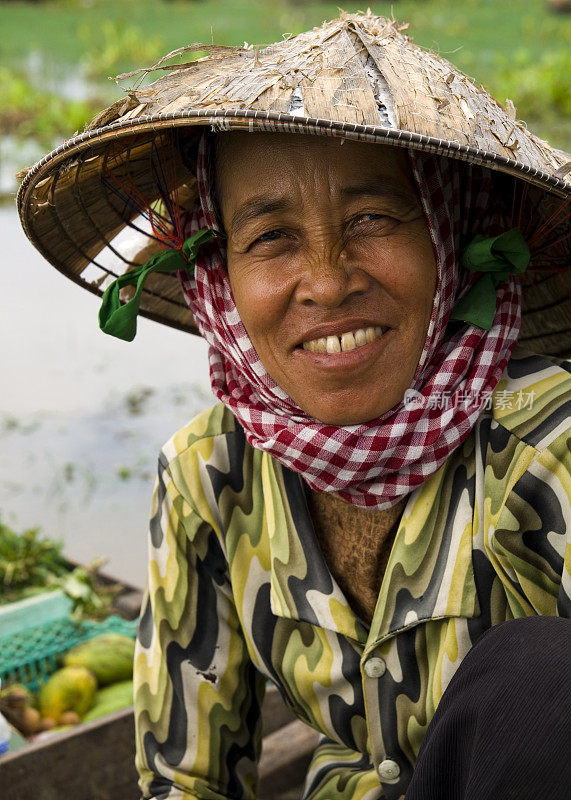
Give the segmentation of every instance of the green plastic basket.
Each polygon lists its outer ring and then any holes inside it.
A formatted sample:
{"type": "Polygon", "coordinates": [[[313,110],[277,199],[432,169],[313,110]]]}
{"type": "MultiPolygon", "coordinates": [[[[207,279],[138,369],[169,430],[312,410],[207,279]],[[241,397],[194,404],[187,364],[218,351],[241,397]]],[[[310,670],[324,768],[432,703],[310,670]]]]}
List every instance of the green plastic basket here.
{"type": "MultiPolygon", "coordinates": [[[[34,691],[61,665],[61,657],[70,648],[103,633],[118,633],[134,637],[137,629],[137,620],[127,621],[116,615],[112,615],[100,622],[90,621],[77,622],[69,616],[69,609],[60,606],[59,617],[48,619],[52,614],[45,614],[48,618],[37,624],[30,625],[30,619],[27,613],[22,619],[21,609],[13,608],[13,614],[19,613],[20,623],[18,631],[4,635],[0,623],[0,678],[3,685],[8,682],[19,682],[34,691]]],[[[43,616],[39,611],[43,604],[36,604],[34,624],[43,616]]],[[[54,608],[54,598],[46,596],[46,607],[54,608]]],[[[6,620],[5,631],[10,630],[6,620]]]]}

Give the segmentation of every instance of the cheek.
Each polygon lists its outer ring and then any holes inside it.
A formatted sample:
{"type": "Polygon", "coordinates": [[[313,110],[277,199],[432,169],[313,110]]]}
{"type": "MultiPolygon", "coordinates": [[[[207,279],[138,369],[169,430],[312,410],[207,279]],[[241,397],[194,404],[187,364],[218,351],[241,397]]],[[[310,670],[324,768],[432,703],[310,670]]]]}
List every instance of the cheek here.
{"type": "Polygon", "coordinates": [[[266,336],[278,327],[285,314],[288,303],[288,292],[285,286],[276,278],[276,271],[255,263],[235,262],[229,256],[228,263],[228,275],[235,303],[241,319],[257,350],[256,339],[261,336],[266,336]]]}
{"type": "Polygon", "coordinates": [[[411,288],[417,301],[421,307],[432,309],[436,285],[437,271],[432,242],[427,231],[407,247],[403,247],[403,253],[401,279],[404,286],[407,282],[411,288]]]}
{"type": "Polygon", "coordinates": [[[436,285],[437,273],[431,240],[428,235],[421,237],[405,237],[393,240],[388,248],[382,243],[376,247],[374,243],[360,245],[361,263],[368,263],[372,274],[404,312],[414,313],[418,317],[417,313],[432,309],[436,285]]]}

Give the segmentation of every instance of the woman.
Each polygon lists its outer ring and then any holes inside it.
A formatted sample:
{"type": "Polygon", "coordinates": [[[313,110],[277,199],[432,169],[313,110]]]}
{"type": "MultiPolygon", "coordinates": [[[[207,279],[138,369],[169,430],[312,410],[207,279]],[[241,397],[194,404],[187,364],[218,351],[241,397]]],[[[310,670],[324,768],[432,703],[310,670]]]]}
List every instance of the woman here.
{"type": "Polygon", "coordinates": [[[20,192],[22,215],[29,235],[57,265],[77,277],[89,261],[103,267],[112,254],[133,266],[120,230],[126,224],[161,242],[162,250],[108,287],[99,318],[103,329],[129,339],[134,335],[136,310],[186,326],[171,289],[176,273],[195,323],[208,342],[212,385],[219,402],[177,433],[161,453],[151,524],[149,577],[135,664],[138,764],[144,798],[256,797],[256,764],[261,738],[259,710],[268,678],[298,716],[322,734],[305,781],[305,799],[453,798],[563,797],[570,775],[564,753],[569,731],[561,711],[568,695],[570,576],[564,561],[569,525],[569,409],[571,382],[566,368],[544,356],[514,350],[521,323],[520,278],[530,260],[545,271],[525,278],[527,315],[542,326],[521,330],[526,341],[546,345],[545,292],[549,291],[558,352],[566,351],[562,272],[569,250],[561,198],[570,191],[564,177],[567,158],[531,136],[451,66],[413,46],[392,23],[370,15],[350,15],[260,52],[224,52],[180,70],[98,118],[91,129],[29,172],[20,192]]]}

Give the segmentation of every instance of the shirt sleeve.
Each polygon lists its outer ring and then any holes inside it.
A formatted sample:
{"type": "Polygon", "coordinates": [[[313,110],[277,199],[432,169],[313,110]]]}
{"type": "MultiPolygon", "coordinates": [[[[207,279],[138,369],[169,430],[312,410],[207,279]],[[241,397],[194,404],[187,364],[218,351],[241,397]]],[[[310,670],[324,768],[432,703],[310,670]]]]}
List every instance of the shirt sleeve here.
{"type": "Polygon", "coordinates": [[[537,453],[526,470],[512,488],[498,521],[493,537],[493,549],[502,567],[502,579],[507,589],[508,601],[515,617],[534,615],[571,617],[571,430],[565,430],[548,447],[537,453]]]}
{"type": "Polygon", "coordinates": [[[232,594],[223,547],[212,525],[201,519],[188,497],[184,498],[176,488],[162,456],[151,512],[148,576],[137,641],[134,672],[135,692],[136,760],[143,797],[158,800],[222,800],[226,798],[255,798],[257,790],[257,764],[261,747],[261,720],[260,709],[265,687],[265,680],[250,661],[232,594]]]}

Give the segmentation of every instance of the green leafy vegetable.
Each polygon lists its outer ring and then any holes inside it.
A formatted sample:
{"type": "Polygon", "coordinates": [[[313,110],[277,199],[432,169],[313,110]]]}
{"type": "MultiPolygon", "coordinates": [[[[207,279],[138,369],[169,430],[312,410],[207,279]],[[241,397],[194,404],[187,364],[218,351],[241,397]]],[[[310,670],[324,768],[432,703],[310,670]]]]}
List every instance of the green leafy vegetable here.
{"type": "Polygon", "coordinates": [[[19,534],[0,521],[0,605],[18,601],[46,591],[61,589],[73,600],[73,616],[79,619],[84,617],[103,619],[112,612],[114,599],[123,590],[119,584],[104,584],[96,572],[103,562],[97,561],[88,567],[74,567],[62,554],[63,542],[40,537],[39,528],[31,528],[19,534]]]}

